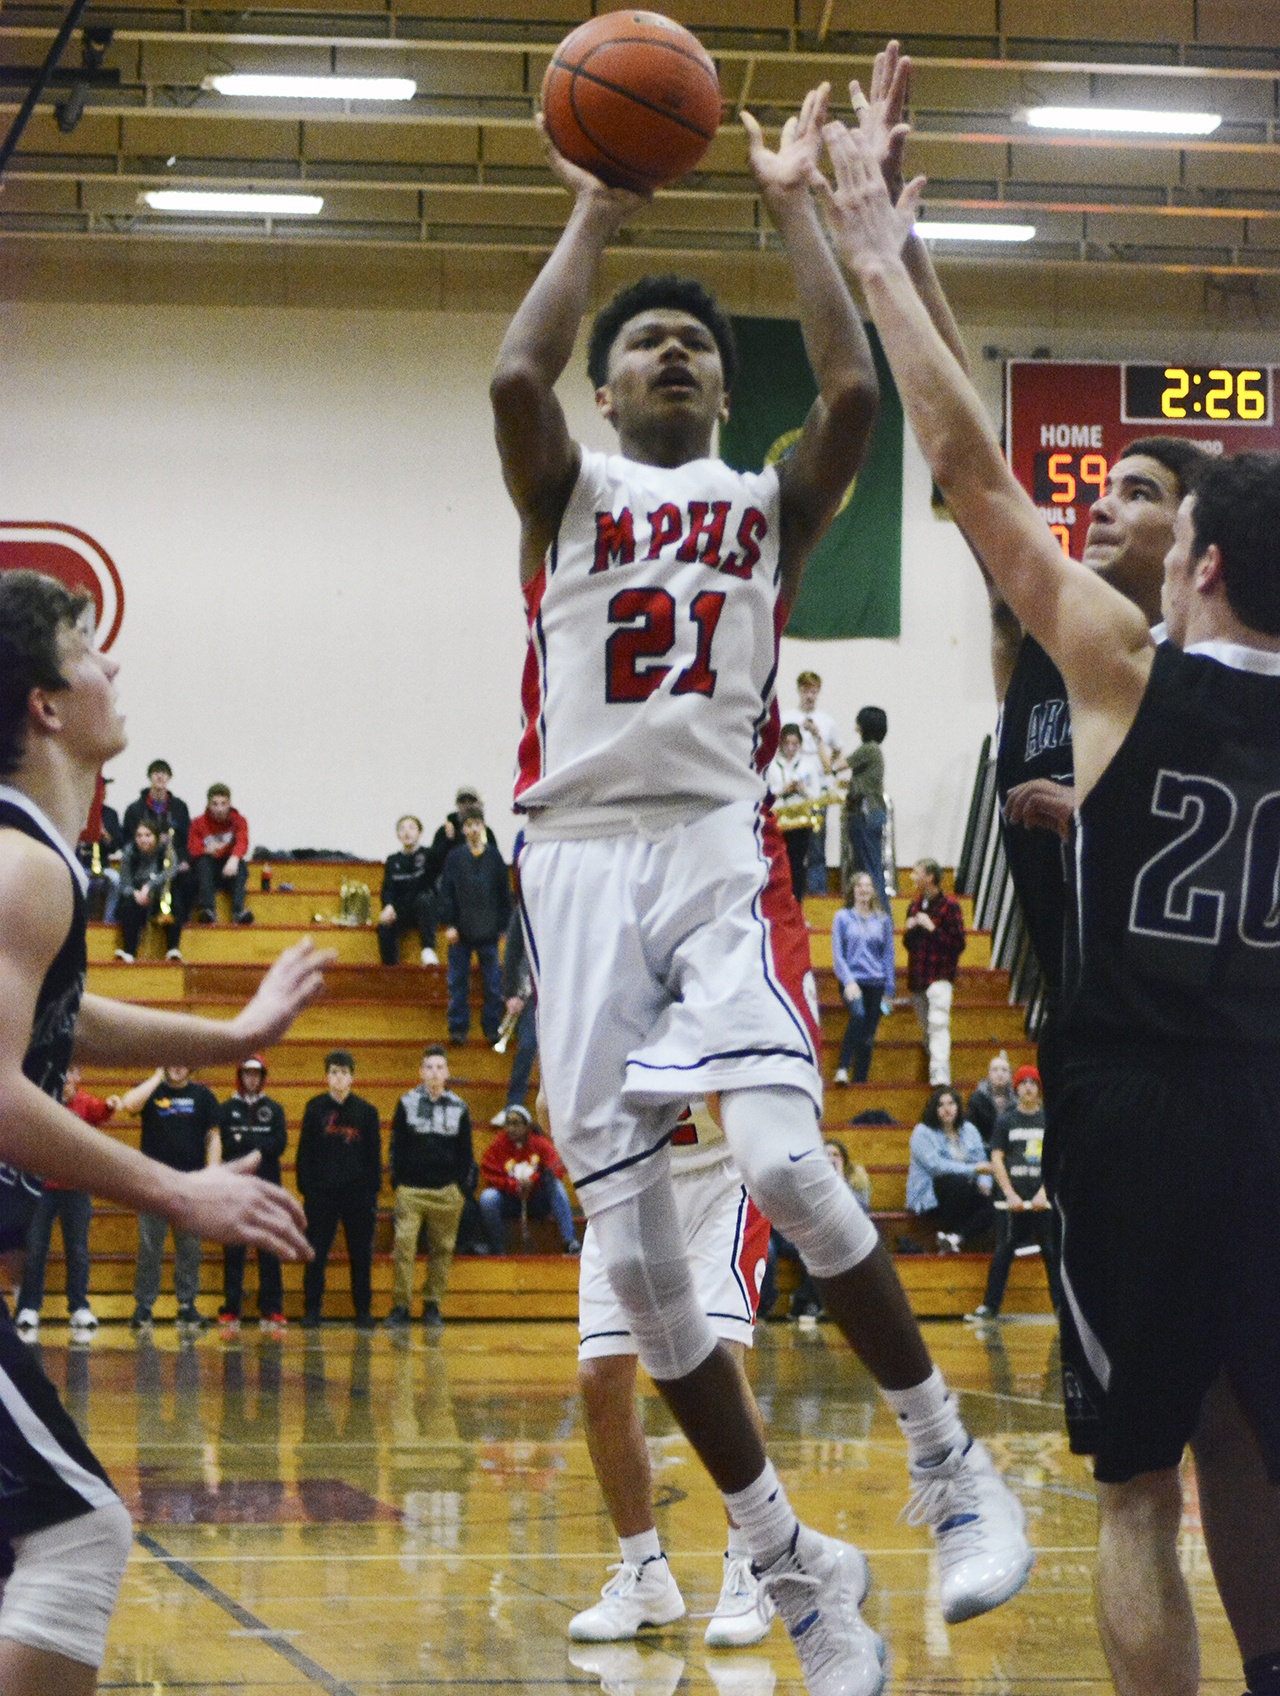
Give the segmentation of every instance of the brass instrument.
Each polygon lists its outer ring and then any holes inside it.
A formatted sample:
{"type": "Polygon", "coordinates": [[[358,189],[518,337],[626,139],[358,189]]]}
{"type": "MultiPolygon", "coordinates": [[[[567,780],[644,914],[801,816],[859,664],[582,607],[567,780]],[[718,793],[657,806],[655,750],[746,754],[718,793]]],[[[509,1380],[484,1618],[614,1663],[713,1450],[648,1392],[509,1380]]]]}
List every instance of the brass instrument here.
{"type": "Polygon", "coordinates": [[[778,828],[784,832],[800,829],[812,829],[815,805],[813,799],[803,794],[794,794],[775,799],[773,811],[778,828]]]}
{"type": "Polygon", "coordinates": [[[90,870],[93,877],[99,877],[102,873],[102,866],[101,843],[100,838],[95,838],[91,846],[90,859],[90,870]]]}
{"type": "Polygon", "coordinates": [[[347,927],[361,927],[371,924],[372,906],[371,890],[367,884],[359,880],[346,880],[340,886],[340,913],[335,923],[347,927]]]}
{"type": "Polygon", "coordinates": [[[167,832],[163,838],[162,883],[158,912],[160,917],[167,922],[172,919],[173,905],[173,891],[172,887],[177,868],[176,856],[173,849],[172,832],[167,832]]]}
{"type": "Polygon", "coordinates": [[[521,1014],[509,1011],[504,1015],[497,1038],[493,1045],[494,1052],[504,1055],[521,1014]]]}

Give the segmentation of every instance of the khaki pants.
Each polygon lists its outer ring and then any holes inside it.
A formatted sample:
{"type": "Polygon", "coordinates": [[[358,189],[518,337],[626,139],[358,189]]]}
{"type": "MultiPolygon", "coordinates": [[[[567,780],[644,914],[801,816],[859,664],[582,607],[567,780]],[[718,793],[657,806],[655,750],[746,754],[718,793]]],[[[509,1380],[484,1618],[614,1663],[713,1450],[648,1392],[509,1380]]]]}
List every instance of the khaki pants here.
{"type": "Polygon", "coordinates": [[[923,992],[912,992],[912,999],[928,1056],[930,1086],[951,1083],[951,1013],[954,985],[949,980],[936,980],[923,992]]]}
{"type": "Polygon", "coordinates": [[[397,1186],[394,1216],[394,1304],[408,1308],[412,1303],[417,1242],[424,1219],[427,1227],[429,1262],[424,1299],[440,1303],[447,1288],[459,1222],[464,1204],[462,1192],[455,1184],[437,1190],[397,1186]]]}

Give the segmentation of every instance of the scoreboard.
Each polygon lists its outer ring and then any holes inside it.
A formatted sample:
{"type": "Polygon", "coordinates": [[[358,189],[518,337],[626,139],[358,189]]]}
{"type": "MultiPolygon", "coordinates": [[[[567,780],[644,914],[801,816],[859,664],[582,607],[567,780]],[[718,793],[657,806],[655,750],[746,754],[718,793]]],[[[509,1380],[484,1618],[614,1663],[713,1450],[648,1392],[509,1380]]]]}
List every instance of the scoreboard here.
{"type": "Polygon", "coordinates": [[[1130,442],[1142,436],[1171,435],[1191,439],[1215,454],[1253,450],[1280,452],[1276,389],[1280,366],[1079,362],[1016,359],[1006,362],[1006,415],[1008,461],[1016,477],[1040,509],[1065,551],[1077,559],[1082,554],[1091,505],[1104,491],[1109,470],[1130,442]]]}

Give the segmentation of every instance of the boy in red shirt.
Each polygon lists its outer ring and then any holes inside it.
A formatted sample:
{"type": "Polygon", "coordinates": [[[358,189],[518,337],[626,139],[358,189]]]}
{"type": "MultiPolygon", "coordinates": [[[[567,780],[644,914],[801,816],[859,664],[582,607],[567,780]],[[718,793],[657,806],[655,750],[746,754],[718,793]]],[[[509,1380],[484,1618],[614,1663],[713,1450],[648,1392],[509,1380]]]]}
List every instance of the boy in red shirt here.
{"type": "Polygon", "coordinates": [[[506,1253],[506,1222],[511,1219],[553,1217],[561,1236],[565,1254],[575,1255],[580,1252],[573,1221],[571,1204],[563,1182],[565,1170],[550,1139],[535,1131],[530,1113],[522,1105],[507,1108],[505,1129],[491,1141],[480,1163],[482,1187],[478,1200],[493,1254],[506,1253]]]}
{"type": "Polygon", "coordinates": [[[247,819],[232,806],[229,786],[216,782],[208,789],[206,811],[192,822],[188,838],[189,852],[197,883],[197,918],[202,924],[216,921],[216,890],[224,884],[230,884],[234,924],[253,924],[255,916],[244,907],[248,870],[249,829],[247,819]]]}

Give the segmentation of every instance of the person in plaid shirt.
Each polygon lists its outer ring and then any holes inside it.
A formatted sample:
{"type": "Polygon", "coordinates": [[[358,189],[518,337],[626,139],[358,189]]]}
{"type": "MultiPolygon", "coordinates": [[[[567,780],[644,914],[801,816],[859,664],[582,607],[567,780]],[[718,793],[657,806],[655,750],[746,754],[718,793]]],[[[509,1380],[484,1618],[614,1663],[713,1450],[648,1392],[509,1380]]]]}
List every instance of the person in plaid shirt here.
{"type": "Polygon", "coordinates": [[[911,872],[915,894],[906,914],[904,944],[908,953],[908,986],[927,1050],[930,1086],[950,1083],[951,1010],[957,964],[967,942],[960,904],[941,889],[942,869],[936,861],[928,858],[918,861],[911,872]]]}

